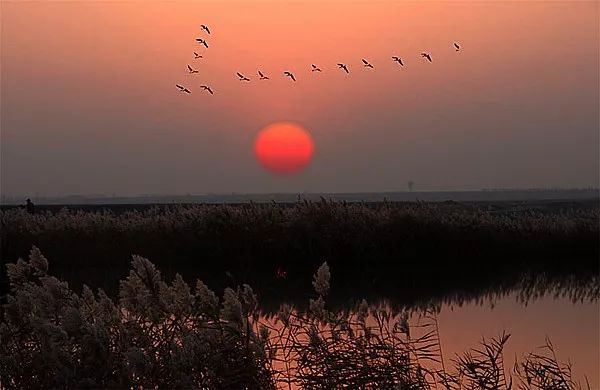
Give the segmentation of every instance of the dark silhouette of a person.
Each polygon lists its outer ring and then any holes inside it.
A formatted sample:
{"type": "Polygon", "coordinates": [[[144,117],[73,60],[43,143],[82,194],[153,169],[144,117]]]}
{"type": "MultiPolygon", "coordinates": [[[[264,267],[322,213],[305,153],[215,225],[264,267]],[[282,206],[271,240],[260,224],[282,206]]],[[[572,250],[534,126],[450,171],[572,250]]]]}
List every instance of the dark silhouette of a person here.
{"type": "Polygon", "coordinates": [[[33,203],[30,198],[27,198],[25,207],[28,213],[30,214],[34,214],[35,210],[35,207],[33,203]]]}

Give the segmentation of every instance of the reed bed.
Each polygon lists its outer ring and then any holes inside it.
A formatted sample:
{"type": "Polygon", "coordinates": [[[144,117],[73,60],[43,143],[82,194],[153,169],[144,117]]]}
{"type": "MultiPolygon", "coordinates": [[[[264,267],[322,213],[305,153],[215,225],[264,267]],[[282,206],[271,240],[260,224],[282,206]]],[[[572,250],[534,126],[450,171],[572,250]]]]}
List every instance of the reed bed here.
{"type": "Polygon", "coordinates": [[[407,311],[397,312],[371,307],[363,300],[354,309],[330,310],[327,302],[330,286],[330,271],[327,263],[322,264],[313,277],[313,296],[305,312],[284,305],[270,320],[260,319],[258,297],[248,285],[226,289],[221,300],[199,279],[193,289],[178,275],[169,283],[165,282],[159,270],[148,260],[134,255],[128,277],[120,282],[119,298],[115,302],[101,290],[95,293],[86,286],[80,295],[72,291],[67,284],[48,274],[49,264],[38,248],[33,247],[27,260],[8,265],[10,293],[0,315],[0,389],[51,388],[187,388],[210,389],[429,389],[570,390],[583,388],[571,375],[571,367],[558,359],[550,340],[544,350],[522,356],[512,369],[503,365],[503,350],[511,335],[504,334],[495,339],[482,341],[480,345],[451,360],[443,356],[435,310],[431,309],[421,312],[422,320],[415,326],[409,325],[407,311]]]}
{"type": "MultiPolygon", "coordinates": [[[[383,203],[368,204],[325,201],[318,202],[300,201],[294,204],[197,205],[152,207],[143,211],[131,210],[116,213],[108,209],[92,212],[66,208],[56,212],[47,211],[31,215],[20,209],[0,210],[0,255],[3,263],[25,257],[33,244],[54,259],[52,272],[79,289],[85,283],[95,288],[101,287],[112,297],[118,292],[118,280],[127,275],[131,253],[152,259],[170,278],[178,271],[188,283],[199,277],[219,289],[234,284],[250,283],[264,298],[264,305],[275,311],[282,299],[302,305],[311,288],[309,282],[312,271],[324,260],[336,269],[340,287],[330,299],[331,304],[345,304],[345,298],[360,290],[370,300],[392,296],[402,297],[402,305],[426,305],[436,300],[453,299],[459,302],[490,294],[506,294],[518,288],[524,291],[524,297],[547,293],[568,294],[575,300],[598,298],[599,207],[559,208],[544,210],[494,208],[490,205],[464,205],[453,203],[383,203]],[[285,270],[286,280],[276,278],[279,269],[285,270]]],[[[7,273],[0,268],[0,294],[7,292],[7,273]]]]}

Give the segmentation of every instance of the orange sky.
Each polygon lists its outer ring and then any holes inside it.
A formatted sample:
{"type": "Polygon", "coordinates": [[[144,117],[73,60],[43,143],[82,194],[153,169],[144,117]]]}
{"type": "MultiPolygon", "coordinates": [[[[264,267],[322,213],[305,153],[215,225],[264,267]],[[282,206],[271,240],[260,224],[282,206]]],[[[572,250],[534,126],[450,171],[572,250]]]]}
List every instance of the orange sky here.
{"type": "Polygon", "coordinates": [[[598,186],[598,2],[360,2],[332,1],[263,2],[249,1],[205,2],[2,2],[2,192],[10,194],[106,194],[304,191],[366,191],[405,190],[407,180],[414,180],[418,189],[476,189],[485,187],[598,186]],[[315,157],[306,172],[286,178],[267,173],[253,157],[253,141],[260,128],[280,120],[299,122],[309,129],[315,142],[315,157]],[[212,31],[202,60],[193,60],[192,51],[205,51],[193,39],[203,36],[199,24],[208,24],[212,31]],[[188,86],[194,93],[189,96],[176,92],[175,82],[188,86]],[[389,59],[393,54],[403,58],[406,66],[401,69],[389,59]],[[242,85],[235,75],[238,70],[254,80],[242,85]],[[337,61],[349,64],[350,76],[336,69],[337,61]],[[256,82],[258,68],[272,78],[267,82],[256,82]],[[200,92],[200,84],[212,85],[215,96],[200,92]],[[418,56],[422,50],[433,54],[431,65],[418,56]],[[293,71],[298,81],[293,83],[282,75],[283,70],[293,71]],[[374,70],[361,68],[361,57],[376,65],[374,70]],[[322,74],[310,73],[311,62],[323,68],[322,74]],[[187,63],[200,70],[197,75],[187,75],[187,63]],[[462,51],[456,54],[452,42],[460,42],[462,51]]]}

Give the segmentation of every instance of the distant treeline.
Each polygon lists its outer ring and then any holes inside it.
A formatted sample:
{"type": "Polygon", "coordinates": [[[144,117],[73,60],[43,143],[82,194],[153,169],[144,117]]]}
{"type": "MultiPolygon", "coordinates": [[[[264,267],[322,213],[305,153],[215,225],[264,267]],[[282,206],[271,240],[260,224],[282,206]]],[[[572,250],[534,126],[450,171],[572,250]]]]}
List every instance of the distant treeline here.
{"type": "MultiPolygon", "coordinates": [[[[557,289],[570,294],[575,299],[599,297],[599,209],[597,204],[583,207],[553,207],[537,210],[512,207],[497,208],[491,205],[463,205],[456,203],[348,203],[322,200],[318,202],[302,201],[289,205],[265,204],[165,206],[136,210],[120,210],[117,214],[108,209],[93,212],[78,210],[47,211],[30,214],[21,209],[0,210],[1,254],[3,263],[26,257],[33,244],[53,259],[52,272],[79,289],[84,284],[116,292],[118,280],[126,276],[132,254],[151,258],[169,278],[178,271],[186,280],[202,279],[218,291],[226,286],[249,282],[262,295],[264,302],[301,301],[309,289],[310,273],[325,260],[336,269],[336,290],[331,298],[333,302],[365,297],[371,299],[390,297],[405,305],[449,298],[459,300],[491,293],[503,293],[518,287],[533,295],[540,290],[557,289]]],[[[1,266],[3,293],[7,290],[6,268],[1,266]]]]}

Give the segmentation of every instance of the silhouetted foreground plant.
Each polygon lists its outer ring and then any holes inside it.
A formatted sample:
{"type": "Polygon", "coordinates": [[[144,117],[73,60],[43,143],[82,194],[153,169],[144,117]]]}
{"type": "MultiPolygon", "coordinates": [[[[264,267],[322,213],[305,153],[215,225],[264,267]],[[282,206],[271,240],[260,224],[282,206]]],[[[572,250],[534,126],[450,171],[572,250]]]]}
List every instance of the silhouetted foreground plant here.
{"type": "MultiPolygon", "coordinates": [[[[330,270],[325,262],[314,275],[313,286],[317,294],[303,313],[284,304],[277,315],[267,318],[259,316],[257,297],[248,285],[225,290],[222,301],[199,280],[193,292],[178,274],[170,285],[164,282],[159,271],[146,259],[134,255],[129,276],[121,282],[119,299],[116,304],[100,289],[96,295],[86,286],[80,296],[71,291],[67,284],[47,274],[49,263],[35,246],[27,260],[7,265],[11,291],[3,308],[0,325],[0,388],[145,388],[256,389],[283,388],[322,389],[342,388],[359,389],[512,389],[513,381],[505,372],[502,354],[509,335],[483,342],[481,348],[469,351],[455,360],[452,373],[444,365],[435,311],[425,311],[416,325],[409,326],[407,311],[395,312],[379,307],[371,309],[363,299],[355,308],[332,311],[327,309],[326,299],[330,288],[330,270]]],[[[571,377],[570,366],[559,363],[548,340],[545,353],[526,355],[514,368],[516,381],[522,390],[579,389],[571,377]]]]}
{"type": "Polygon", "coordinates": [[[10,388],[78,388],[93,387],[194,388],[227,389],[246,388],[274,388],[274,383],[265,362],[264,341],[252,331],[251,316],[256,310],[256,298],[249,286],[244,286],[237,291],[226,289],[221,305],[215,295],[199,280],[193,293],[178,275],[170,285],[162,281],[160,273],[148,260],[134,256],[129,277],[121,283],[119,301],[117,305],[100,290],[96,296],[87,286],[80,297],[70,291],[67,285],[46,274],[48,263],[37,248],[33,248],[28,263],[21,260],[8,266],[11,290],[0,327],[0,376],[3,386],[10,388]]]}
{"type": "MultiPolygon", "coordinates": [[[[516,375],[521,381],[519,388],[523,390],[551,389],[562,390],[577,388],[582,388],[579,384],[572,379],[571,363],[564,364],[558,361],[551,341],[547,337],[546,344],[542,349],[542,353],[528,353],[520,364],[515,364],[514,371],[516,375]]],[[[589,383],[586,377],[586,384],[588,389],[590,388],[589,383]]]]}

